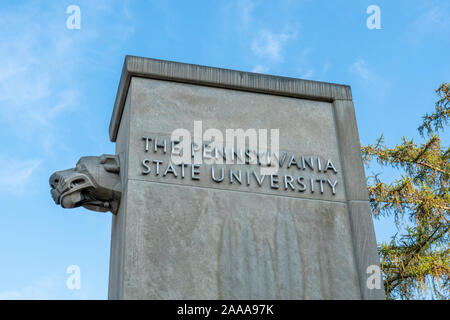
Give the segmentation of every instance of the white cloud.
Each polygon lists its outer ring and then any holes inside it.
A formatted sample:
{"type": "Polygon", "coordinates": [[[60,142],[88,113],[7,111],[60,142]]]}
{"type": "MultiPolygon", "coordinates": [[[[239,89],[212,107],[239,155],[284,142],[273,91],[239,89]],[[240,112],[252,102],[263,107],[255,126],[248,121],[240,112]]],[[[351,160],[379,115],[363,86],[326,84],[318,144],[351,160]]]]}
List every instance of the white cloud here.
{"type": "Polygon", "coordinates": [[[450,14],[449,10],[450,10],[449,4],[444,2],[440,1],[438,2],[428,2],[427,5],[428,8],[424,10],[424,12],[414,23],[419,27],[448,28],[450,25],[450,21],[448,15],[450,14]]]}
{"type": "Polygon", "coordinates": [[[63,280],[56,277],[47,277],[37,281],[32,285],[24,287],[19,289],[0,292],[0,300],[25,300],[48,299],[56,299],[59,290],[61,286],[63,280]]]}
{"type": "Polygon", "coordinates": [[[372,67],[370,67],[368,63],[363,59],[359,59],[352,64],[349,68],[350,73],[354,74],[359,80],[362,86],[369,90],[373,94],[380,96],[384,96],[390,85],[388,81],[377,73],[373,71],[372,67]]]}
{"type": "Polygon", "coordinates": [[[364,60],[360,59],[351,65],[350,70],[350,71],[354,73],[364,80],[369,81],[373,80],[373,76],[369,70],[367,64],[364,60]]]}
{"type": "Polygon", "coordinates": [[[46,276],[39,279],[30,285],[17,289],[0,291],[0,300],[39,300],[62,299],[102,299],[103,297],[95,296],[95,292],[92,291],[90,283],[82,281],[81,290],[69,290],[66,285],[67,275],[61,274],[57,275],[46,276]]]}
{"type": "Polygon", "coordinates": [[[236,21],[233,35],[237,37],[247,48],[249,52],[249,57],[252,72],[261,73],[275,72],[276,74],[285,73],[283,63],[287,62],[288,58],[298,64],[297,68],[290,68],[289,76],[298,76],[303,73],[307,76],[314,74],[314,69],[310,68],[307,63],[295,56],[309,50],[304,48],[299,48],[297,41],[301,32],[301,28],[300,15],[291,16],[284,14],[287,11],[299,10],[299,6],[308,0],[297,1],[293,2],[289,1],[281,6],[252,0],[236,0],[226,2],[222,8],[222,20],[227,23],[232,20],[236,21]],[[306,71],[296,73],[293,69],[301,69],[306,69],[306,71]],[[273,13],[266,16],[269,11],[273,13]]]}
{"type": "Polygon", "coordinates": [[[269,72],[269,70],[270,68],[264,65],[256,65],[252,70],[252,72],[257,73],[265,73],[269,72]]]}
{"type": "Polygon", "coordinates": [[[324,65],[321,72],[321,75],[324,76],[330,68],[331,67],[331,63],[327,60],[324,65]]]}
{"type": "Polygon", "coordinates": [[[93,4],[89,2],[81,2],[81,30],[67,30],[65,22],[66,12],[64,6],[53,3],[36,1],[32,4],[18,5],[14,8],[0,13],[0,20],[5,27],[0,30],[0,80],[0,120],[3,125],[3,130],[7,130],[19,141],[31,142],[42,149],[45,154],[53,154],[51,143],[65,144],[59,132],[64,129],[65,121],[71,120],[66,115],[75,114],[79,115],[85,105],[81,94],[85,89],[86,81],[82,81],[90,70],[79,67],[85,65],[94,65],[90,62],[95,58],[104,62],[112,56],[111,51],[115,52],[135,30],[121,19],[131,19],[132,16],[126,4],[112,5],[105,1],[97,1],[93,4]],[[116,23],[111,26],[110,24],[86,25],[84,15],[88,12],[95,12],[97,19],[115,19],[116,23]],[[104,41],[105,33],[114,38],[99,52],[90,48],[93,41],[104,41]],[[111,14],[104,10],[112,10],[111,14]],[[107,33],[103,28],[108,28],[107,33]]]}
{"type": "Polygon", "coordinates": [[[301,74],[300,78],[304,79],[308,79],[312,78],[315,73],[315,70],[313,69],[309,69],[306,71],[302,74],[301,74]]]}
{"type": "Polygon", "coordinates": [[[265,29],[260,31],[256,37],[252,40],[251,44],[251,48],[254,54],[261,58],[263,58],[278,62],[283,60],[282,51],[283,51],[283,47],[287,42],[289,40],[296,38],[297,34],[296,32],[288,32],[274,33],[269,30],[265,29]]]}
{"type": "Polygon", "coordinates": [[[447,36],[450,32],[450,6],[448,2],[444,1],[437,1],[427,0],[421,2],[420,9],[421,14],[408,25],[406,29],[407,33],[407,38],[411,40],[414,43],[430,37],[437,37],[443,41],[448,41],[450,38],[447,36]]]}
{"type": "Polygon", "coordinates": [[[251,24],[253,20],[252,16],[252,12],[255,6],[254,2],[250,0],[241,0],[237,2],[237,10],[240,17],[241,26],[245,28],[249,27],[251,24]]]}
{"type": "Polygon", "coordinates": [[[0,15],[0,19],[8,25],[8,30],[0,31],[1,40],[0,45],[0,95],[0,118],[15,134],[16,138],[28,140],[33,136],[33,144],[42,145],[49,137],[54,136],[58,126],[56,119],[62,111],[72,108],[78,104],[78,93],[80,86],[70,78],[74,69],[72,62],[78,52],[70,42],[64,22],[52,20],[53,12],[41,12],[32,6],[25,6],[12,12],[4,12],[0,15]]]}
{"type": "Polygon", "coordinates": [[[21,194],[29,189],[31,181],[33,174],[41,165],[43,161],[39,159],[16,161],[12,159],[1,157],[0,160],[0,191],[4,193],[21,194]]]}

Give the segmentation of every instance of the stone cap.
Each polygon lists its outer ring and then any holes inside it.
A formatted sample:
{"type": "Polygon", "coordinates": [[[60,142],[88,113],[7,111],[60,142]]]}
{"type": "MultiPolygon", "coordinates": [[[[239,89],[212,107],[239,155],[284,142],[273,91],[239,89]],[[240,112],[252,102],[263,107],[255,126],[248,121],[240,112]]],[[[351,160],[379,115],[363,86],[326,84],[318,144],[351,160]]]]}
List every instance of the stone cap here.
{"type": "Polygon", "coordinates": [[[276,76],[218,68],[140,57],[126,55],[109,128],[110,140],[115,143],[129,86],[132,76],[138,77],[172,81],[216,87],[269,94],[323,101],[332,102],[336,100],[352,100],[351,86],[316,81],[276,76]]]}

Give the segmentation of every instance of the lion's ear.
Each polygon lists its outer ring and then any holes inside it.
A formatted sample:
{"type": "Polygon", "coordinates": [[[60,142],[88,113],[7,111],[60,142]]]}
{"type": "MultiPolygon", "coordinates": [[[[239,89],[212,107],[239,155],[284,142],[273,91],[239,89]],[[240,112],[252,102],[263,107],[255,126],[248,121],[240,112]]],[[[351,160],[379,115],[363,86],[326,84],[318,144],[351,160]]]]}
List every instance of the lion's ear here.
{"type": "Polygon", "coordinates": [[[119,173],[120,171],[120,166],[118,156],[114,155],[112,155],[104,154],[100,156],[100,163],[103,164],[104,168],[107,172],[115,173],[119,173]]]}

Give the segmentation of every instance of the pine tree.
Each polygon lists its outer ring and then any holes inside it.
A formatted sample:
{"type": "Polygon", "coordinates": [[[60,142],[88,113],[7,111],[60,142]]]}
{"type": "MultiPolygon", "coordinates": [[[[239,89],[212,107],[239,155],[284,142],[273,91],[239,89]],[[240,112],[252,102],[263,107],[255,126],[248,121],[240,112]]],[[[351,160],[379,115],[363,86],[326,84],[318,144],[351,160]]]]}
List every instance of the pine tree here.
{"type": "Polygon", "coordinates": [[[369,197],[374,217],[379,218],[390,216],[395,218],[398,233],[387,243],[380,243],[378,247],[384,278],[385,289],[388,299],[415,299],[419,298],[450,299],[449,283],[450,259],[449,236],[450,186],[449,182],[450,168],[450,149],[442,146],[439,134],[445,132],[450,115],[450,83],[444,83],[436,91],[439,98],[432,114],[424,116],[422,125],[417,129],[425,142],[417,145],[412,139],[402,138],[402,143],[392,148],[387,147],[382,136],[372,145],[362,146],[363,159],[367,168],[376,163],[382,167],[391,167],[397,169],[400,177],[392,182],[383,182],[377,174],[368,178],[369,197]],[[406,226],[400,223],[406,221],[406,226]]]}

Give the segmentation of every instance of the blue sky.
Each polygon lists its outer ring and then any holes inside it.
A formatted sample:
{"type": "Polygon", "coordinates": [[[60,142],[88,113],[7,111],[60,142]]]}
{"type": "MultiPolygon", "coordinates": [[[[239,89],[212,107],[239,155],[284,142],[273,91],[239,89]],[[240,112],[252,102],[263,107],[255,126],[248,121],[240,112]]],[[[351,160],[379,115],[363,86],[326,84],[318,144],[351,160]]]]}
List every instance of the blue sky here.
{"type": "MultiPolygon", "coordinates": [[[[0,299],[16,298],[107,299],[111,214],[96,214],[84,209],[64,210],[54,204],[49,193],[48,178],[52,172],[74,166],[80,156],[114,153],[114,144],[108,141],[108,127],[123,62],[126,54],[292,77],[348,84],[352,86],[361,144],[373,143],[382,132],[390,145],[400,142],[401,136],[412,137],[421,142],[416,130],[425,112],[432,112],[436,97],[434,90],[444,81],[449,81],[450,69],[450,2],[431,0],[366,1],[362,0],[234,1],[96,1],[0,1],[0,134],[2,145],[0,153],[0,194],[2,206],[0,221],[0,299]],[[79,265],[81,270],[81,290],[68,290],[66,286],[66,268],[71,265],[79,265]],[[381,30],[368,30],[366,8],[373,3],[381,8],[381,30]],[[68,5],[78,5],[81,10],[81,29],[69,30],[66,25],[68,5]]],[[[378,241],[386,240],[395,230],[391,221],[375,221],[378,241]]],[[[448,146],[450,136],[445,131],[442,141],[448,146]]]]}

